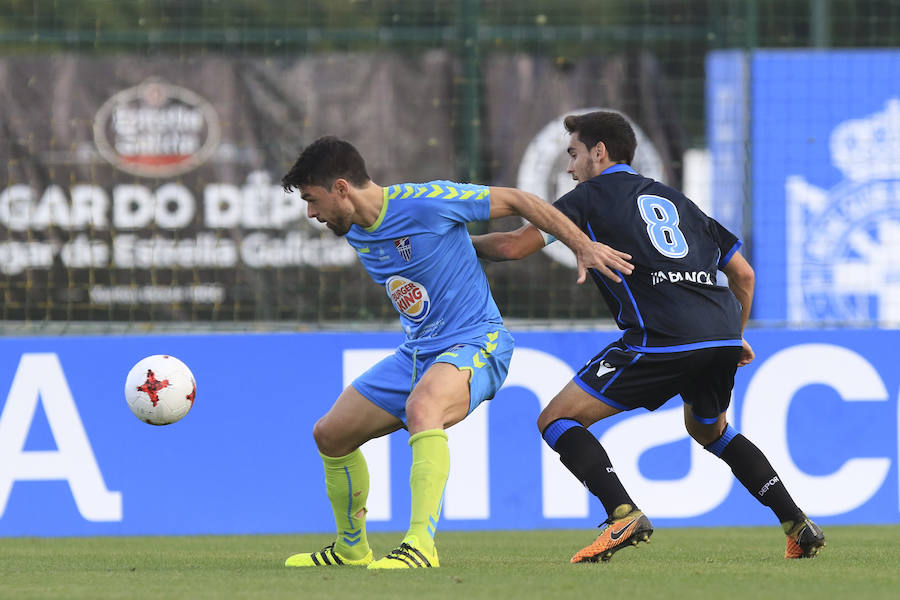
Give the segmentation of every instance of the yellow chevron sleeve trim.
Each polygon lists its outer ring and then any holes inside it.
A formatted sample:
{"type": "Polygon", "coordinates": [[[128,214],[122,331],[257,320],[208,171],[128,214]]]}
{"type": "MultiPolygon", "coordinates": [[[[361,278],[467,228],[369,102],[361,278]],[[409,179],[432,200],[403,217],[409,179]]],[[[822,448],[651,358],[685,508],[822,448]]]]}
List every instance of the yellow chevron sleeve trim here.
{"type": "Polygon", "coordinates": [[[499,344],[495,342],[499,335],[499,331],[491,332],[486,334],[487,340],[483,352],[486,357],[491,355],[496,349],[499,344]]]}

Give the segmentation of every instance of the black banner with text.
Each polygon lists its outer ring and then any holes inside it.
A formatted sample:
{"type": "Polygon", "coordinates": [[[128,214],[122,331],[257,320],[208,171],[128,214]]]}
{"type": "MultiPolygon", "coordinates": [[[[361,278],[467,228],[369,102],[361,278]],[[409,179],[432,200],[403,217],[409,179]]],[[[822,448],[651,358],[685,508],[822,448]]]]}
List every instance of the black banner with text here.
{"type": "MultiPolygon", "coordinates": [[[[314,54],[293,59],[119,55],[102,57],[72,55],[0,58],[0,123],[5,141],[0,148],[6,176],[0,182],[0,286],[4,320],[141,321],[280,321],[385,320],[394,314],[383,290],[370,281],[347,243],[308,218],[299,194],[285,194],[278,183],[303,146],[321,135],[334,134],[354,142],[366,158],[370,173],[378,184],[456,178],[458,66],[450,53],[434,50],[410,58],[394,53],[314,54]]],[[[644,145],[655,149],[645,164],[661,178],[676,178],[669,165],[681,150],[674,120],[661,109],[660,76],[646,56],[631,66],[610,58],[561,72],[549,59],[513,55],[486,57],[481,85],[485,184],[537,186],[521,169],[542,173],[541,159],[557,178],[556,147],[539,141],[539,133],[566,112],[599,106],[622,110],[647,134],[644,145]],[[622,75],[627,72],[646,81],[642,87],[622,75]]],[[[548,253],[517,264],[488,266],[497,300],[506,315],[524,317],[587,317],[605,314],[592,297],[572,295],[572,272],[563,260],[548,253]],[[541,285],[535,291],[525,303],[522,288],[541,285]]],[[[537,192],[551,201],[559,188],[538,186],[537,192]]]]}

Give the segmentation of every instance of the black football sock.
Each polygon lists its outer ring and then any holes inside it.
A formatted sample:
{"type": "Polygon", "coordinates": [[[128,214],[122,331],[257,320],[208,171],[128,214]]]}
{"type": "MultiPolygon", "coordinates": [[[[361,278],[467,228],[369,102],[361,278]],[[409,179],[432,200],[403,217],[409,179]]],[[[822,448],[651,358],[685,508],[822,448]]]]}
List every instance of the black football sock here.
{"type": "Polygon", "coordinates": [[[757,500],[774,512],[780,523],[801,519],[803,514],[794,502],[780,478],[763,453],[752,442],[728,425],[721,438],[704,447],[727,463],[738,480],[757,500]]]}
{"type": "Polygon", "coordinates": [[[615,509],[622,504],[628,504],[637,508],[617,476],[606,452],[594,435],[576,421],[565,419],[560,419],[550,424],[542,434],[545,440],[560,456],[561,461],[573,475],[586,486],[588,490],[600,500],[608,514],[612,516],[615,509]]]}

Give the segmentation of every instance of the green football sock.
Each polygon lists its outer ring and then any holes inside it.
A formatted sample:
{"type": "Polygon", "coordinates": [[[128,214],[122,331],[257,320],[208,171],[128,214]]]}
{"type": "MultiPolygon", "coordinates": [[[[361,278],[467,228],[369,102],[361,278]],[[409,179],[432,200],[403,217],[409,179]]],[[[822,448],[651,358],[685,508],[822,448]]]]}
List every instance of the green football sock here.
{"type": "Polygon", "coordinates": [[[357,449],[344,457],[330,457],[320,454],[324,465],[326,484],[326,491],[332,507],[337,528],[337,537],[334,549],[340,555],[352,560],[363,558],[369,551],[365,522],[366,510],[365,505],[369,489],[369,476],[366,461],[361,451],[357,449]]]}
{"type": "Polygon", "coordinates": [[[431,429],[410,436],[409,443],[412,449],[412,464],[410,474],[411,502],[411,511],[410,528],[404,540],[411,541],[420,548],[433,553],[434,543],[434,536],[441,510],[444,490],[449,472],[449,451],[447,434],[441,429],[431,429]]]}

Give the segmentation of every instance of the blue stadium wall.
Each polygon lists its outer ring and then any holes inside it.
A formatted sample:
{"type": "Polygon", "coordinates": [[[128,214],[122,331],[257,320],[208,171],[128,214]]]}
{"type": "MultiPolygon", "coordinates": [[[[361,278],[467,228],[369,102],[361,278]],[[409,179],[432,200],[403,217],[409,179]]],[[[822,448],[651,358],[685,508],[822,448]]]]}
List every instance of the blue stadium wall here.
{"type": "Polygon", "coordinates": [[[712,215],[734,232],[743,232],[758,277],[752,317],[757,324],[888,326],[896,328],[900,320],[900,133],[900,49],[794,50],[716,51],[707,58],[707,136],[713,164],[712,215]]]}
{"type": "MultiPolygon", "coordinates": [[[[349,380],[400,342],[398,333],[340,333],[245,334],[5,338],[0,343],[0,536],[38,536],[329,532],[332,516],[324,494],[322,468],[311,435],[312,426],[349,380]],[[193,412],[175,425],[153,428],[132,416],[123,398],[124,376],[138,359],[157,352],[175,355],[191,365],[199,385],[193,412]]],[[[898,498],[898,394],[900,371],[896,364],[896,330],[777,330],[751,330],[757,361],[739,370],[729,420],[764,449],[801,506],[823,524],[899,523],[898,498]]],[[[507,383],[495,398],[450,432],[452,465],[441,524],[442,530],[594,527],[605,518],[602,508],[563,468],[541,440],[534,424],[538,413],[581,364],[618,335],[613,331],[528,332],[516,332],[517,348],[507,383]]],[[[633,411],[594,427],[634,497],[659,526],[731,526],[773,524],[773,516],[736,483],[727,467],[687,438],[677,397],[656,412],[633,411]]],[[[372,476],[369,512],[371,530],[405,530],[409,511],[407,434],[403,431],[364,446],[372,476]]]]}

